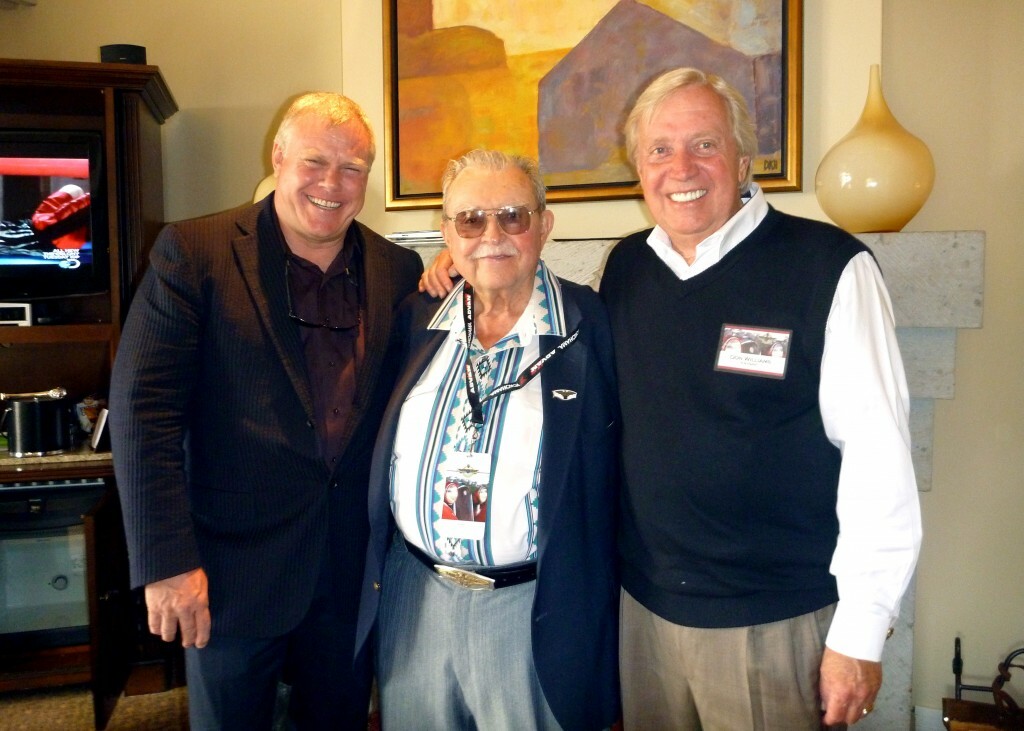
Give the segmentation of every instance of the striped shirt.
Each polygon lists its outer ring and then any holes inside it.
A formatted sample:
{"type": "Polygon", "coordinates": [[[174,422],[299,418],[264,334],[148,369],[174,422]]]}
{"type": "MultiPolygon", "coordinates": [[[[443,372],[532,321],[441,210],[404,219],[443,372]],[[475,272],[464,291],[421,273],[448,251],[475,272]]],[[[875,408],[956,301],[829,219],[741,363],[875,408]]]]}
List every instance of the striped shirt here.
{"type": "Polygon", "coordinates": [[[542,389],[539,376],[522,388],[483,402],[483,424],[474,425],[466,391],[465,364],[468,356],[476,372],[481,399],[495,387],[513,380],[541,355],[539,335],[567,337],[560,286],[545,264],[539,261],[531,300],[511,331],[489,349],[483,349],[475,338],[468,349],[462,310],[463,281],[450,292],[427,327],[449,333],[402,406],[392,458],[390,493],[392,509],[398,526],[407,541],[440,562],[474,566],[497,566],[536,559],[538,507],[543,429],[542,389]]]}

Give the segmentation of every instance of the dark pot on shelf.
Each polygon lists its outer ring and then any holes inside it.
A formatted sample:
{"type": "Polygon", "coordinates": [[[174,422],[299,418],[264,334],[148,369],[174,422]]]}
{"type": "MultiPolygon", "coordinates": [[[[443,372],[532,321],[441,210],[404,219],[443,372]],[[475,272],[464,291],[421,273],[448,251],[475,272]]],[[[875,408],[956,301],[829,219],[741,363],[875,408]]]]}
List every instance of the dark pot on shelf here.
{"type": "Polygon", "coordinates": [[[45,392],[12,394],[0,394],[0,399],[6,402],[0,429],[8,437],[8,453],[14,457],[44,456],[62,453],[71,448],[71,424],[70,409],[64,388],[55,388],[45,392]]]}

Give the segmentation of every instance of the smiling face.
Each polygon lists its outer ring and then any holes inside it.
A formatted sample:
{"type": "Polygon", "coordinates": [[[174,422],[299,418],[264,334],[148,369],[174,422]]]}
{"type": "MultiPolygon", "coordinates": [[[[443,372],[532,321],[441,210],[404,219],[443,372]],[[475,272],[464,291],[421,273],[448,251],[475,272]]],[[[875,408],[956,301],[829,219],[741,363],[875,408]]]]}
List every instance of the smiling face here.
{"type": "Polygon", "coordinates": [[[295,254],[311,260],[323,259],[325,254],[333,255],[341,248],[347,229],[364,204],[371,156],[371,144],[365,129],[356,121],[333,126],[316,115],[308,114],[295,118],[285,138],[274,142],[272,158],[276,181],[274,205],[286,242],[295,254]]]}
{"type": "Polygon", "coordinates": [[[477,167],[467,167],[451,182],[445,196],[442,232],[456,268],[482,297],[499,297],[512,301],[520,300],[532,292],[534,275],[541,251],[553,225],[553,214],[547,209],[532,212],[529,231],[514,235],[507,234],[500,226],[495,215],[487,215],[484,232],[475,237],[464,238],[459,235],[451,218],[463,211],[477,209],[489,211],[509,206],[524,206],[531,211],[538,206],[529,177],[517,167],[509,166],[499,170],[477,167]]]}
{"type": "Polygon", "coordinates": [[[739,186],[744,181],[750,161],[748,157],[740,157],[729,123],[725,103],[713,90],[700,85],[682,87],[674,92],[653,112],[648,123],[640,128],[636,149],[636,163],[645,201],[657,224],[667,232],[674,248],[691,262],[697,245],[720,228],[740,209],[739,186]]]}

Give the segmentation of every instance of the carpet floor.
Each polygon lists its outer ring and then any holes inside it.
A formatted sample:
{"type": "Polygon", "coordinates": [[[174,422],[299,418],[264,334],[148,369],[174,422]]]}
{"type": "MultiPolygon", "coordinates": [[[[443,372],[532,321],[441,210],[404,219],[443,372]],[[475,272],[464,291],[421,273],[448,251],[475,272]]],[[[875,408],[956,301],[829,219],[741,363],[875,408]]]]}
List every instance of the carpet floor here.
{"type": "MultiPolygon", "coordinates": [[[[88,689],[83,687],[66,687],[54,689],[0,694],[0,731],[90,731],[94,730],[92,702],[88,689]]],[[[188,731],[187,688],[177,688],[164,692],[120,697],[107,727],[107,731],[188,731]]]]}

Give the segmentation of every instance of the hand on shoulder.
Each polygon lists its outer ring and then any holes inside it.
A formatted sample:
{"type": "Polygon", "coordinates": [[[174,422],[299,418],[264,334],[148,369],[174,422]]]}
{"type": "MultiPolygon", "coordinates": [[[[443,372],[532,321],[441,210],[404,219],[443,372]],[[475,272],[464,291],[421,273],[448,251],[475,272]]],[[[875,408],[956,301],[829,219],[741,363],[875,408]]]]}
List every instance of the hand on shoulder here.
{"type": "Polygon", "coordinates": [[[453,279],[458,276],[458,272],[453,266],[452,258],[447,249],[442,249],[431,263],[426,267],[419,281],[419,292],[426,292],[435,297],[441,298],[453,289],[454,283],[453,279]]]}

